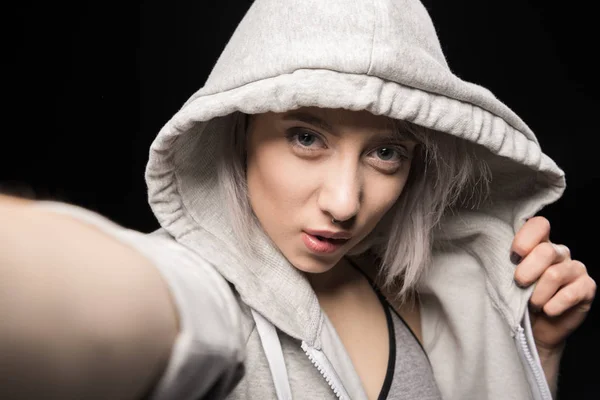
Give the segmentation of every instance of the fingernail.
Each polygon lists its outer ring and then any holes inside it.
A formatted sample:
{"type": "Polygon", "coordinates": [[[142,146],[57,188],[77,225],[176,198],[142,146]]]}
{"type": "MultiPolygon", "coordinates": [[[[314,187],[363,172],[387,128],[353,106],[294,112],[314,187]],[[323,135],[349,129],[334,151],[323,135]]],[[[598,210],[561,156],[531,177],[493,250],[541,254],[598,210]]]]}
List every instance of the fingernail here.
{"type": "Polygon", "coordinates": [[[529,309],[530,307],[530,311],[537,314],[541,312],[542,310],[542,308],[535,305],[530,304],[529,309]]]}
{"type": "Polygon", "coordinates": [[[523,259],[520,255],[513,251],[510,256],[510,260],[514,265],[518,265],[522,260],[523,259]]]}

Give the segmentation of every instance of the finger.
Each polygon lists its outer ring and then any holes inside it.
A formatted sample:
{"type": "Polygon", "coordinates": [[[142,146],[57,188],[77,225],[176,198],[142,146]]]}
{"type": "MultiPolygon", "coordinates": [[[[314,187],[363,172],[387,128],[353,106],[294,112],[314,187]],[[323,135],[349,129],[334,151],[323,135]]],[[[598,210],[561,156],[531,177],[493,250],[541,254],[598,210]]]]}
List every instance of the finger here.
{"type": "Polygon", "coordinates": [[[556,245],[549,242],[544,242],[537,245],[521,262],[516,268],[514,276],[517,284],[522,287],[526,287],[538,280],[547,268],[553,265],[563,261],[568,257],[569,253],[565,246],[561,245],[556,245]]]}
{"type": "Polygon", "coordinates": [[[540,243],[549,241],[550,231],[550,223],[545,217],[537,216],[529,219],[514,236],[511,248],[511,261],[516,265],[535,248],[540,243]]]}
{"type": "Polygon", "coordinates": [[[557,247],[557,251],[559,252],[560,256],[560,258],[558,262],[571,259],[571,253],[570,249],[566,245],[553,243],[553,245],[557,247]]]}
{"type": "Polygon", "coordinates": [[[590,308],[595,295],[596,285],[593,279],[588,274],[579,278],[573,282],[563,287],[544,305],[543,310],[546,315],[553,317],[561,315],[566,311],[574,307],[578,307],[583,312],[587,312],[590,308]]]}
{"type": "Polygon", "coordinates": [[[565,286],[588,273],[584,264],[578,261],[574,261],[568,260],[548,267],[542,274],[530,299],[530,304],[533,311],[540,311],[545,305],[557,292],[561,287],[565,286]]]}

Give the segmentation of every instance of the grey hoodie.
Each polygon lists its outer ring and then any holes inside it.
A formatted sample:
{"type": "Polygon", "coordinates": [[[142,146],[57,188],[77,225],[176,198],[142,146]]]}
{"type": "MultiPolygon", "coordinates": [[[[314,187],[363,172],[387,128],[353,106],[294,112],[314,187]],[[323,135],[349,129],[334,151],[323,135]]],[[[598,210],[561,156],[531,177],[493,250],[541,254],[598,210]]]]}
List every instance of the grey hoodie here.
{"type": "Polygon", "coordinates": [[[153,260],[171,288],[182,324],[168,367],[153,393],[153,399],[195,399],[339,398],[366,399],[359,378],[333,326],[323,312],[309,283],[262,234],[252,238],[258,257],[247,257],[235,240],[215,168],[214,135],[233,135],[237,113],[279,112],[305,106],[362,110],[408,121],[467,140],[489,164],[492,171],[491,201],[477,210],[465,209],[444,218],[438,239],[456,244],[435,251],[431,268],[420,284],[423,342],[444,399],[550,399],[550,393],[535,349],[526,305],[532,289],[517,288],[513,279],[514,268],[509,259],[511,241],[524,220],[561,196],[565,187],[564,173],[541,151],[538,141],[526,124],[488,90],[458,78],[449,69],[428,13],[418,0],[256,0],[244,17],[217,62],[204,87],[194,94],[162,129],[152,145],[146,173],[150,204],[163,229],[150,236],[124,229],[92,213],[57,203],[48,206],[82,217],[134,247],[153,260]]]}

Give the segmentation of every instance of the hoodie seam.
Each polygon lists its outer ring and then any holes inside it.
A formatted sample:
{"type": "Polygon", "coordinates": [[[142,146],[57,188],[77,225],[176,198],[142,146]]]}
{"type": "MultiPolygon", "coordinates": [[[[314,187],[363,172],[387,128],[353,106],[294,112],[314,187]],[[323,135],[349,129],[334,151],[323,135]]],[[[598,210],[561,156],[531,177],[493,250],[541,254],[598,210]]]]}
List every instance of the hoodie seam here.
{"type": "Polygon", "coordinates": [[[252,329],[251,329],[249,334],[245,341],[245,346],[247,347],[250,340],[252,336],[256,331],[257,333],[257,328],[256,323],[254,323],[252,329]]]}
{"type": "Polygon", "coordinates": [[[321,350],[322,346],[321,334],[322,332],[323,326],[325,322],[325,316],[323,312],[321,312],[319,319],[319,321],[317,327],[317,333],[314,342],[313,346],[318,350],[321,350]]]}
{"type": "MultiPolygon", "coordinates": [[[[366,74],[372,77],[371,72],[373,64],[375,36],[377,27],[377,15],[376,11],[374,12],[373,25],[373,30],[371,40],[371,49],[369,59],[369,63],[368,68],[366,74]]],[[[375,4],[376,0],[372,0],[372,9],[376,10],[375,4]]]]}

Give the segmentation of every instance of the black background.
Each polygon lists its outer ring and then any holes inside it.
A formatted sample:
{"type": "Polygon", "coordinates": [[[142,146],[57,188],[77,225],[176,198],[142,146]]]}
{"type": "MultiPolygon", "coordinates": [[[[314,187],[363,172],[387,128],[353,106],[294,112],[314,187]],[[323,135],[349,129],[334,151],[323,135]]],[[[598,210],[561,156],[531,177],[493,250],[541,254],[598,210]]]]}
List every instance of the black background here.
{"type": "MultiPolygon", "coordinates": [[[[0,151],[0,190],[40,199],[56,199],[81,205],[103,214],[125,226],[147,232],[158,227],[147,205],[143,174],[150,143],[161,127],[194,91],[203,85],[217,57],[252,1],[199,1],[190,2],[81,2],[76,5],[28,2],[3,7],[3,112],[0,151]]],[[[599,107],[596,53],[599,48],[596,14],[592,10],[594,2],[577,1],[557,2],[526,0],[485,1],[469,0],[426,0],[450,66],[459,77],[486,86],[526,121],[537,135],[545,152],[566,172],[568,187],[563,199],[541,211],[553,223],[552,240],[570,246],[573,256],[587,264],[591,276],[598,282],[600,277],[596,247],[598,223],[595,190],[598,183],[597,112],[599,107]]],[[[570,337],[561,368],[560,394],[563,399],[596,399],[600,395],[599,352],[599,311],[596,305],[580,329],[570,337]]]]}

